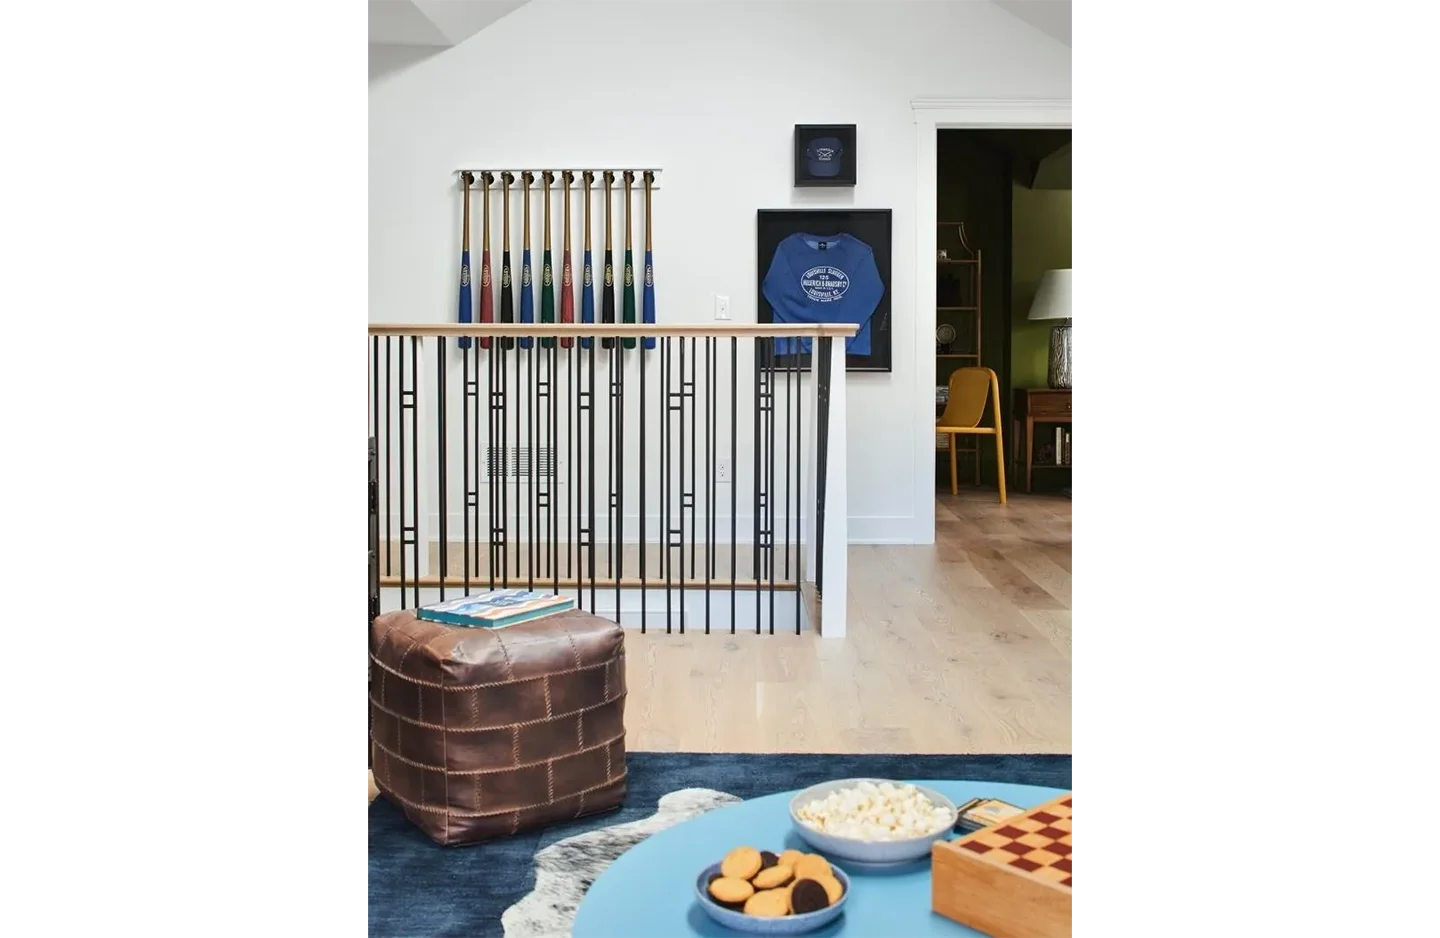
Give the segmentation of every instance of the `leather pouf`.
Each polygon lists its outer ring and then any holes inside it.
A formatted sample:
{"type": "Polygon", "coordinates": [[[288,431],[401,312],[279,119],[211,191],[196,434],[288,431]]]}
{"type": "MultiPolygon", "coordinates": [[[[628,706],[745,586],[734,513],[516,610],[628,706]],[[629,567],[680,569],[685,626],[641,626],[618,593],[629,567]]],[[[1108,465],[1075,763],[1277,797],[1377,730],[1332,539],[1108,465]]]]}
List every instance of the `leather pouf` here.
{"type": "Polygon", "coordinates": [[[499,629],[453,627],[420,620],[404,610],[375,618],[371,633],[371,744],[374,779],[382,794],[437,843],[449,845],[472,843],[615,808],[625,801],[626,779],[623,709],[626,695],[623,630],[615,623],[577,610],[499,629]]]}

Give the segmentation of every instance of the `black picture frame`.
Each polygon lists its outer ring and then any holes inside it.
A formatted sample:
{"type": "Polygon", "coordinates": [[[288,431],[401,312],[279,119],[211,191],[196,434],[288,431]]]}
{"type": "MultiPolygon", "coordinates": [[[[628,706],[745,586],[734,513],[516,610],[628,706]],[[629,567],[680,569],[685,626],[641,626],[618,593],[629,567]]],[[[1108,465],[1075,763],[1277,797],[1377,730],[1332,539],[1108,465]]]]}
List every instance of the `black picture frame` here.
{"type": "Polygon", "coordinates": [[[857,182],[857,141],[856,124],[832,124],[798,125],[794,129],[794,186],[799,187],[854,187],[857,182]],[[812,170],[821,165],[822,156],[827,163],[833,160],[837,167],[833,174],[818,173],[812,170]],[[812,153],[811,146],[818,143],[819,147],[812,153]],[[838,149],[834,144],[838,141],[838,149]]]}
{"type": "MultiPolygon", "coordinates": [[[[846,354],[846,372],[872,372],[889,373],[892,369],[892,209],[762,209],[757,212],[757,320],[762,323],[774,323],[774,313],[764,294],[764,282],[780,243],[792,234],[801,233],[824,237],[848,234],[866,243],[872,250],[884,292],[871,317],[871,346],[868,354],[846,354]]],[[[776,354],[776,367],[810,367],[810,353],[794,354],[776,354]]]]}

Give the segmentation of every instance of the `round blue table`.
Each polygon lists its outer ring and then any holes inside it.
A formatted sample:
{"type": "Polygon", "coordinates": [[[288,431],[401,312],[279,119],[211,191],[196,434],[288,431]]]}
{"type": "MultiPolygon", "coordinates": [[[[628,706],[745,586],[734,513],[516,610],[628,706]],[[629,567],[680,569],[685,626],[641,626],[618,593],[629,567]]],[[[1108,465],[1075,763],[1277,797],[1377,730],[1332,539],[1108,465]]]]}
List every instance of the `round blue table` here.
{"type": "MultiPolygon", "coordinates": [[[[788,805],[798,790],[766,796],[716,809],[653,835],[623,854],[594,881],[578,908],[571,938],[677,938],[681,936],[733,936],[739,933],[719,925],[706,914],[695,899],[694,884],[699,871],[742,843],[776,852],[789,848],[812,851],[792,829],[788,805]]],[[[832,936],[873,936],[877,938],[977,935],[982,934],[931,911],[930,861],[919,862],[881,872],[859,868],[841,860],[831,860],[851,877],[852,889],[843,914],[832,924],[808,934],[821,938],[832,936]]],[[[938,791],[959,805],[975,797],[995,797],[1024,808],[1035,807],[1063,793],[1060,789],[988,782],[910,780],[938,791]]]]}

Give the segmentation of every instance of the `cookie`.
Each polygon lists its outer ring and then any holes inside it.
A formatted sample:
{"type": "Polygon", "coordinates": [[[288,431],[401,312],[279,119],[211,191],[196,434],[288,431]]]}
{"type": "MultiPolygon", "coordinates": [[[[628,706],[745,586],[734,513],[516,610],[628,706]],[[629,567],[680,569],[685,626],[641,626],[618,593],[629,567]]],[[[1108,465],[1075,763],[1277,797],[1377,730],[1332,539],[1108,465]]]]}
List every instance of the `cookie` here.
{"type": "Polygon", "coordinates": [[[814,853],[804,855],[794,865],[794,874],[797,879],[817,879],[822,876],[832,875],[830,866],[824,857],[814,853]]]}
{"type": "Polygon", "coordinates": [[[832,905],[840,900],[844,892],[843,886],[838,879],[832,875],[819,876],[814,880],[823,886],[832,905]]]}
{"type": "Polygon", "coordinates": [[[831,901],[824,886],[814,879],[798,879],[788,892],[789,898],[788,906],[790,911],[797,915],[817,911],[830,905],[831,901]]]}
{"type": "Polygon", "coordinates": [[[721,875],[711,879],[708,886],[708,891],[711,897],[720,904],[732,907],[738,907],[753,896],[755,891],[751,884],[743,879],[727,877],[721,875]]]}
{"type": "Polygon", "coordinates": [[[760,853],[754,847],[743,846],[734,849],[726,855],[721,864],[721,874],[726,877],[749,881],[762,869],[762,861],[760,853]]]}
{"type": "Polygon", "coordinates": [[[771,889],[757,892],[746,901],[743,908],[744,914],[762,917],[782,917],[789,914],[789,904],[787,890],[783,889],[771,889]]]}
{"type": "Polygon", "coordinates": [[[793,876],[793,868],[786,864],[777,864],[763,869],[750,881],[756,890],[777,888],[789,882],[793,876]]]}
{"type": "Polygon", "coordinates": [[[792,848],[784,851],[778,856],[778,863],[789,865],[793,868],[795,865],[804,855],[801,851],[792,848]]]}
{"type": "Polygon", "coordinates": [[[772,852],[762,850],[760,853],[762,863],[761,870],[770,868],[776,865],[778,861],[777,855],[772,852]]]}

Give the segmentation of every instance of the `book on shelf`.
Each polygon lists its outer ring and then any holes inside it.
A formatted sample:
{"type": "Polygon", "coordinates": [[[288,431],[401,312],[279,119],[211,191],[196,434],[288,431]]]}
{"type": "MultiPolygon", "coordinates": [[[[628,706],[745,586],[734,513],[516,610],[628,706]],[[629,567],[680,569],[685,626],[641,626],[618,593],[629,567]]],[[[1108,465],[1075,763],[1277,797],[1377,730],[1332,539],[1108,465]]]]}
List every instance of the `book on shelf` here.
{"type": "Polygon", "coordinates": [[[1063,457],[1064,437],[1063,428],[1057,426],[1054,431],[1054,450],[1055,458],[1054,465],[1059,466],[1064,464],[1063,457]]]}
{"type": "Polygon", "coordinates": [[[1063,447],[1063,457],[1062,464],[1066,466],[1071,465],[1071,432],[1067,429],[1064,434],[1063,447]]]}
{"type": "Polygon", "coordinates": [[[417,609],[417,617],[422,620],[463,627],[502,628],[574,609],[574,598],[557,594],[519,589],[499,589],[485,591],[417,609]]]}

